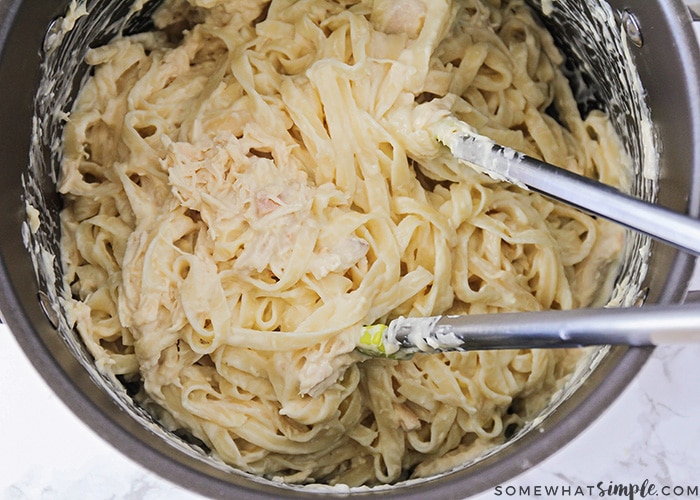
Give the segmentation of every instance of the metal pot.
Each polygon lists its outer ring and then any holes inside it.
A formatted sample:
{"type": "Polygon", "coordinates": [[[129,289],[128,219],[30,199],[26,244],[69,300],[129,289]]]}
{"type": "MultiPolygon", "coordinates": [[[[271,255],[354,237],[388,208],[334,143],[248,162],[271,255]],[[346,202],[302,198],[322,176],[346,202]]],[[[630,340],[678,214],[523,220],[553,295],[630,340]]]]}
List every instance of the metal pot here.
{"type": "MultiPolygon", "coordinates": [[[[236,471],[207,457],[200,449],[163,429],[143,410],[134,405],[126,389],[99,375],[79,340],[66,324],[57,298],[61,283],[57,243],[60,200],[54,191],[59,152],[52,144],[60,134],[61,125],[53,110],[68,109],[86,69],[81,56],[87,46],[104,42],[120,28],[135,32],[147,26],[147,16],[135,17],[125,26],[115,22],[127,15],[129,0],[88,1],[89,16],[79,19],[74,30],[65,33],[60,22],[69,1],[37,0],[0,0],[0,125],[0,205],[4,214],[0,221],[0,311],[22,348],[55,392],[89,426],[124,453],[171,481],[212,497],[268,498],[348,495],[347,491],[287,487],[236,471]],[[26,203],[40,209],[38,230],[26,221],[26,203]]],[[[572,63],[571,73],[592,84],[593,93],[581,93],[580,108],[602,107],[611,114],[619,133],[625,137],[626,149],[641,164],[658,166],[655,177],[638,172],[633,192],[670,208],[698,216],[700,208],[700,59],[688,9],[678,0],[661,0],[635,3],[632,11],[625,10],[626,2],[613,0],[606,11],[602,2],[547,2],[536,0],[531,4],[545,13],[541,16],[572,63]],[[649,143],[655,136],[661,154],[656,158],[649,143]],[[629,61],[633,60],[639,75],[629,73],[629,61]],[[655,128],[644,128],[647,112],[655,128]]],[[[651,350],[636,348],[600,348],[589,357],[590,362],[536,420],[502,446],[458,470],[431,478],[380,488],[351,491],[357,496],[464,498],[508,480],[560,448],[607,408],[647,360],[651,350]]],[[[694,258],[632,234],[622,274],[626,285],[616,300],[622,304],[683,302],[693,270],[694,258]]]]}

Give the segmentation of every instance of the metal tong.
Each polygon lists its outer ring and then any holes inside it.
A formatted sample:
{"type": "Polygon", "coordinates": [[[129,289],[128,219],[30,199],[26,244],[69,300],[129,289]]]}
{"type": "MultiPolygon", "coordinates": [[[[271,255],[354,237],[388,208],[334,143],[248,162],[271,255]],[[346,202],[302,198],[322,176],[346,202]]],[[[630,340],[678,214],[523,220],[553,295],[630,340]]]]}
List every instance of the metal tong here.
{"type": "MultiPolygon", "coordinates": [[[[673,343],[686,344],[700,342],[700,308],[689,305],[647,305],[643,307],[586,309],[459,316],[440,316],[416,318],[398,318],[385,325],[370,325],[363,328],[358,348],[367,354],[403,358],[422,351],[426,353],[491,349],[559,348],[604,345],[652,346],[673,343]]],[[[447,146],[455,157],[495,178],[544,194],[590,213],[613,221],[696,255],[700,255],[700,221],[626,194],[614,188],[504,147],[477,133],[466,124],[451,116],[440,121],[432,128],[437,140],[447,146]]]]}
{"type": "Polygon", "coordinates": [[[489,314],[406,318],[402,317],[393,320],[387,325],[374,325],[365,327],[358,348],[367,354],[402,359],[420,352],[425,353],[495,349],[565,348],[599,345],[653,346],[669,344],[685,344],[700,343],[700,308],[682,304],[678,305],[647,305],[643,307],[559,310],[489,314]]]}
{"type": "Polygon", "coordinates": [[[452,117],[448,117],[437,123],[433,129],[438,141],[447,146],[454,156],[472,167],[497,179],[512,183],[543,194],[590,213],[618,223],[694,255],[700,255],[700,220],[691,217],[626,194],[615,188],[536,159],[501,145],[477,133],[466,124],[452,117]]]}

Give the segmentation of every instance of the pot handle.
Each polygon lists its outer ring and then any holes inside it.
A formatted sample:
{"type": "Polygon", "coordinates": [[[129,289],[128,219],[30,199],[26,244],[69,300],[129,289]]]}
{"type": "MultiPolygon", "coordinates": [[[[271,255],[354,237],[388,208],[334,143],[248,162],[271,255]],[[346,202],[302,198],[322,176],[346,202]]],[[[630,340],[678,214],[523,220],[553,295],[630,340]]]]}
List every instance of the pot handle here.
{"type": "Polygon", "coordinates": [[[700,1],[696,0],[686,0],[685,3],[690,13],[692,21],[696,22],[700,21],[700,1]]]}

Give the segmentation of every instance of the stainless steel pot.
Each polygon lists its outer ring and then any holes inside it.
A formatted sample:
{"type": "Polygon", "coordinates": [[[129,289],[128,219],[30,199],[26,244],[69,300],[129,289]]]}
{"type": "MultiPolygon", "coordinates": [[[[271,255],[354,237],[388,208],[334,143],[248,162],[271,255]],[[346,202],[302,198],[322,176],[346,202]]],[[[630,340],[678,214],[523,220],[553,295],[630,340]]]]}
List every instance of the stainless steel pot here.
{"type": "MultiPolygon", "coordinates": [[[[164,430],[144,411],[134,405],[127,391],[100,377],[77,338],[66,325],[56,298],[61,283],[56,258],[60,199],[53,193],[58,155],[51,142],[60,136],[60,122],[52,112],[58,106],[69,106],[85,72],[80,55],[85,48],[105,41],[122,26],[111,22],[127,14],[129,0],[92,0],[87,3],[92,16],[79,21],[74,31],[64,34],[55,22],[47,37],[48,26],[65,12],[68,0],[0,0],[0,166],[0,207],[0,311],[23,349],[52,388],[82,420],[124,453],[171,481],[215,498],[302,498],[313,494],[346,496],[348,492],[285,487],[232,470],[208,458],[201,450],[164,430]],[[26,221],[26,203],[40,208],[40,229],[33,234],[26,221]]],[[[636,159],[645,156],[641,114],[650,110],[660,151],[657,180],[638,175],[634,193],[645,198],[657,197],[660,204],[698,217],[700,209],[700,59],[687,7],[678,0],[638,2],[610,1],[615,22],[603,23],[597,0],[562,7],[542,17],[572,61],[571,72],[592,84],[596,92],[581,94],[580,107],[600,106],[611,113],[629,151],[636,159]],[[636,63],[644,95],[623,70],[627,56],[636,63]]],[[[560,448],[607,408],[647,360],[650,349],[602,348],[589,359],[591,363],[536,422],[514,436],[510,442],[465,468],[433,478],[378,489],[353,491],[353,496],[465,498],[509,479],[560,448]]],[[[633,285],[626,302],[645,298],[648,303],[683,302],[695,259],[635,235],[627,249],[628,258],[623,274],[633,285]]],[[[125,26],[134,32],[147,26],[146,17],[137,17],[125,26]]],[[[549,8],[566,2],[532,2],[534,6],[549,12],[549,8]]]]}

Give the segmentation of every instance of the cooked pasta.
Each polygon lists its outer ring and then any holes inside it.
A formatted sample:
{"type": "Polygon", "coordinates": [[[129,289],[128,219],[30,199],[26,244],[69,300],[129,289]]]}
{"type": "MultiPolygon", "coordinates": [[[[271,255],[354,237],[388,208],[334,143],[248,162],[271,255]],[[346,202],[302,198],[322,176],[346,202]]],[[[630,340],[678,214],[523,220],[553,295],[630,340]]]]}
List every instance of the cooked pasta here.
{"type": "Polygon", "coordinates": [[[610,184],[626,186],[625,156],[604,113],[595,111],[582,118],[561,67],[563,59],[550,36],[521,1],[447,0],[166,0],[154,16],[154,31],[116,39],[87,53],[94,72],[82,88],[65,127],[60,181],[63,266],[73,294],[69,308],[73,322],[100,369],[142,389],[137,397],[173,429],[186,430],[225,462],[249,472],[288,482],[373,485],[443,472],[501,441],[536,413],[574,367],[578,350],[487,351],[418,355],[409,360],[367,358],[355,350],[361,327],[397,317],[576,308],[606,298],[600,284],[614,270],[624,238],[621,229],[534,193],[492,179],[459,163],[430,136],[430,124],[450,113],[501,144],[610,184]]]}

